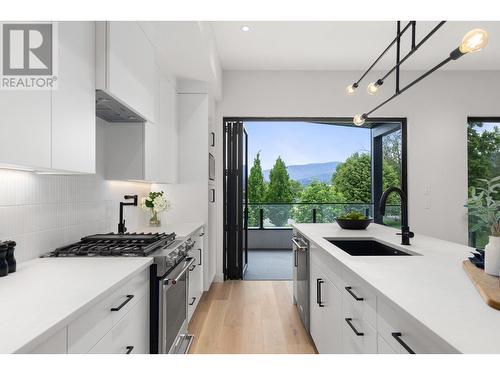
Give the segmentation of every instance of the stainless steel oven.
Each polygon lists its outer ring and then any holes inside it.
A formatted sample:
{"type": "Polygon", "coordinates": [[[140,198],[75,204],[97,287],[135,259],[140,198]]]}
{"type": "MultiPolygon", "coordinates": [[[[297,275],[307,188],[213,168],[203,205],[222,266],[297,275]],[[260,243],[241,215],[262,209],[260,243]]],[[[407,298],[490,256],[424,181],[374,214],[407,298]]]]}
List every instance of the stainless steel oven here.
{"type": "Polygon", "coordinates": [[[294,264],[293,273],[293,284],[294,302],[297,306],[300,317],[306,330],[309,331],[309,253],[309,241],[298,233],[292,237],[293,247],[294,264]]]}
{"type": "Polygon", "coordinates": [[[163,277],[159,279],[159,285],[160,297],[159,306],[160,310],[159,333],[159,346],[162,354],[182,354],[187,353],[194,337],[188,333],[188,319],[189,271],[196,259],[190,257],[186,257],[163,277]]]}

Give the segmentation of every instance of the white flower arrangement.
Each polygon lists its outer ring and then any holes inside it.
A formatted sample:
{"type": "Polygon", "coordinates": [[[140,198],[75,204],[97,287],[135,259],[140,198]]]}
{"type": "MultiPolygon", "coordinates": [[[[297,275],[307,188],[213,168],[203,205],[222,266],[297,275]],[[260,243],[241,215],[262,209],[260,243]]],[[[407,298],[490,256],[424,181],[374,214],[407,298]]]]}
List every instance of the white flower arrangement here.
{"type": "Polygon", "coordinates": [[[160,192],[150,192],[148,196],[141,198],[141,206],[143,210],[147,212],[151,211],[153,214],[162,212],[167,211],[172,207],[170,201],[165,198],[163,190],[160,192]]]}

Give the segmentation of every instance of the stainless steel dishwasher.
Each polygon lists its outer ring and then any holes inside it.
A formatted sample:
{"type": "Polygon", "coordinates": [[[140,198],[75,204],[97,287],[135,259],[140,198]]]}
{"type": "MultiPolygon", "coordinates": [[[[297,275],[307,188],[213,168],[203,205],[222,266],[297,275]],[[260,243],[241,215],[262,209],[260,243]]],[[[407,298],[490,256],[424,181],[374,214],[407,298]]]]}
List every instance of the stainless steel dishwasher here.
{"type": "Polygon", "coordinates": [[[305,328],[309,333],[309,241],[299,234],[294,234],[292,238],[293,246],[293,256],[294,260],[293,275],[293,280],[294,302],[297,306],[299,314],[305,328]]]}

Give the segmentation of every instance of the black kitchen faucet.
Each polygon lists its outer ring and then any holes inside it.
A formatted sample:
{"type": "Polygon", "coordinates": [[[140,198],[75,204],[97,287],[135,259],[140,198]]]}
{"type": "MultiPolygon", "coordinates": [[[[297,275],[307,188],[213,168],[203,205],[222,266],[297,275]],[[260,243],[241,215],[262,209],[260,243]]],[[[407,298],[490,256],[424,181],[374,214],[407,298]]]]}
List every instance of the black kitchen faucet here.
{"type": "Polygon", "coordinates": [[[125,195],[124,198],[125,200],[129,200],[133,199],[133,202],[120,202],[118,232],[120,234],[126,233],[127,229],[125,225],[125,221],[123,217],[123,206],[137,206],[138,204],[138,195],[125,195]]]}
{"type": "Polygon", "coordinates": [[[391,187],[384,191],[380,200],[380,213],[383,217],[385,214],[386,204],[388,196],[393,192],[397,193],[401,199],[401,233],[396,233],[402,236],[402,245],[410,245],[410,238],[414,238],[414,233],[410,231],[408,223],[408,202],[406,193],[398,187],[391,187]]]}

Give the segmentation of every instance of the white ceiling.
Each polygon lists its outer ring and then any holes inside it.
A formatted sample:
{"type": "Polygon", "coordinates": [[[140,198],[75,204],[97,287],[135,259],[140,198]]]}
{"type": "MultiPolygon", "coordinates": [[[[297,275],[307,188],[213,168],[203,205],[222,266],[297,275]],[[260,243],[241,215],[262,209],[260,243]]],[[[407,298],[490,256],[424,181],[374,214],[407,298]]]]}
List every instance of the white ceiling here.
{"type": "MultiPolygon", "coordinates": [[[[223,70],[363,70],[369,67],[395,36],[397,22],[389,21],[334,21],[330,22],[320,21],[260,21],[256,22],[234,21],[219,21],[211,23],[215,35],[216,45],[223,70]],[[249,25],[251,29],[248,33],[240,30],[242,25],[249,25]]],[[[478,53],[474,53],[446,65],[443,69],[458,70],[500,70],[500,22],[462,22],[450,21],[438,30],[408,61],[403,64],[402,69],[413,70],[426,70],[440,62],[457,46],[465,33],[471,29],[479,27],[489,31],[489,44],[486,49],[478,53]]],[[[425,22],[417,21],[417,44],[438,22],[425,22]]],[[[376,66],[375,70],[387,70],[395,64],[395,47],[376,66]]],[[[410,46],[410,31],[406,32],[402,42],[402,57],[410,46]]]]}

